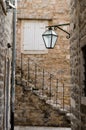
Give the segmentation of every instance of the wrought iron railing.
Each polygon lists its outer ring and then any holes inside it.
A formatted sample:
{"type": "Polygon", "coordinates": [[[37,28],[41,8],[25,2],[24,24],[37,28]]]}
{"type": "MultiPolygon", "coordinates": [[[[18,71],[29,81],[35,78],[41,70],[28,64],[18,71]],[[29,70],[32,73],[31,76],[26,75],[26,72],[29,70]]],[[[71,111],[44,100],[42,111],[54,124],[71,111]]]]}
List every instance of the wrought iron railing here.
{"type": "Polygon", "coordinates": [[[41,67],[37,64],[39,63],[36,63],[28,57],[24,57],[26,56],[23,54],[21,54],[20,65],[20,67],[17,67],[16,72],[16,80],[17,82],[19,78],[21,82],[22,87],[23,86],[24,90],[30,90],[35,93],[39,95],[41,99],[42,98],[45,99],[47,103],[51,104],[53,107],[60,108],[64,110],[70,110],[70,103],[68,104],[65,103],[67,99],[66,98],[65,84],[58,79],[52,74],[44,70],[45,69],[41,67]]]}

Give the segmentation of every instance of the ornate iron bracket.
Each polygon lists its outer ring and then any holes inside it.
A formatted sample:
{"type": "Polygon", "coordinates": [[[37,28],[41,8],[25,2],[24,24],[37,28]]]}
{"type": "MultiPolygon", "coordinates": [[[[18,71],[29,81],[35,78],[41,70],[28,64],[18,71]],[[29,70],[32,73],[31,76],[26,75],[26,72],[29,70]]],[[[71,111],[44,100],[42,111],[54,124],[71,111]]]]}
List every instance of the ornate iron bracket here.
{"type": "Polygon", "coordinates": [[[56,25],[46,26],[46,28],[55,30],[59,29],[67,34],[69,35],[65,38],[69,39],[70,37],[70,33],[60,27],[63,26],[69,26],[70,24],[71,23],[68,23],[64,24],[60,24],[56,25]]]}

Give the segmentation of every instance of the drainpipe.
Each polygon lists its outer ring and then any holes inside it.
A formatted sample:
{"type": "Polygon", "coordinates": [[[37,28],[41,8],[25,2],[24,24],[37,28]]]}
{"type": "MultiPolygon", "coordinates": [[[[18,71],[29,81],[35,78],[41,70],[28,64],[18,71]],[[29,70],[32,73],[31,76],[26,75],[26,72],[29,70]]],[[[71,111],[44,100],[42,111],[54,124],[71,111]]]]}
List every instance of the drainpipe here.
{"type": "MultiPolygon", "coordinates": [[[[12,52],[12,80],[11,93],[11,130],[14,130],[14,116],[15,102],[15,72],[16,58],[16,9],[17,8],[13,9],[13,39],[12,52]]],[[[15,5],[15,0],[12,0],[13,5],[15,5]]]]}

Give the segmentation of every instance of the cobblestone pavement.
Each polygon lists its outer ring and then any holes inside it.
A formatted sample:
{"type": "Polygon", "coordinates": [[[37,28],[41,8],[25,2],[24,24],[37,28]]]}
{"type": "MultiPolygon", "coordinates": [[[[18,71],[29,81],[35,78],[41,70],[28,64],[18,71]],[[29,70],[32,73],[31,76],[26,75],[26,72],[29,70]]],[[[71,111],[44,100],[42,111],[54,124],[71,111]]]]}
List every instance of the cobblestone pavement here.
{"type": "Polygon", "coordinates": [[[52,127],[22,127],[18,126],[17,128],[16,126],[14,130],[71,130],[71,128],[64,128],[52,127]]]}

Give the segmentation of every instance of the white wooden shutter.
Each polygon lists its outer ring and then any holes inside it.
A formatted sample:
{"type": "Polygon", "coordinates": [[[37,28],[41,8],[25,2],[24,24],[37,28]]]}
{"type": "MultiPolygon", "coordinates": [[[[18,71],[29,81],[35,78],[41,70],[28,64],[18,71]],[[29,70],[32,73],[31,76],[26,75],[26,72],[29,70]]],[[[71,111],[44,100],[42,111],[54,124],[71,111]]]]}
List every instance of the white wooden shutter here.
{"type": "Polygon", "coordinates": [[[30,20],[26,21],[25,21],[23,25],[23,44],[24,48],[23,46],[24,50],[45,50],[46,49],[42,38],[42,34],[43,34],[45,30],[45,25],[46,27],[47,23],[46,21],[41,22],[43,21],[39,21],[35,20],[34,21],[32,20],[28,21],[30,20]]]}
{"type": "Polygon", "coordinates": [[[29,22],[25,23],[24,24],[23,38],[23,42],[24,50],[34,50],[34,28],[33,23],[27,23],[29,22]]]}

